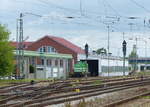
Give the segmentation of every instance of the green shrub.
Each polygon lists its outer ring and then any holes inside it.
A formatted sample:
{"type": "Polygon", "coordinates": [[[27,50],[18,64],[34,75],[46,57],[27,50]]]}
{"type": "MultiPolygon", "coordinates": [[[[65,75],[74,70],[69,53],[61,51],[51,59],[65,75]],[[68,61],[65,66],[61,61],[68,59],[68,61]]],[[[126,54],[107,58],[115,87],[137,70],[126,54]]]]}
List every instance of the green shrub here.
{"type": "Polygon", "coordinates": [[[30,65],[29,68],[29,72],[31,73],[35,73],[35,67],[32,65],[30,65]]]}

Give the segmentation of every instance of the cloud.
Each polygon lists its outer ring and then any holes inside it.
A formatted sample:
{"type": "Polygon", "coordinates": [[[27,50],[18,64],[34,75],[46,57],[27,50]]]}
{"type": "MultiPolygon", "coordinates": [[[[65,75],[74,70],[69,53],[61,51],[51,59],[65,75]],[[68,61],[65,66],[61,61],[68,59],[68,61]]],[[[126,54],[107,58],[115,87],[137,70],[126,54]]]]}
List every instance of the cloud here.
{"type": "MultiPolygon", "coordinates": [[[[51,35],[55,36],[62,37],[75,44],[84,49],[84,45],[87,43],[88,43],[91,51],[96,49],[101,48],[103,47],[107,49],[108,43],[108,37],[107,32],[103,32],[95,30],[72,30],[52,29],[54,30],[50,29],[49,30],[47,29],[33,28],[29,28],[24,30],[24,38],[27,36],[29,36],[29,40],[31,41],[35,41],[40,38],[46,35],[51,35]]],[[[113,55],[117,55],[122,56],[122,48],[123,36],[122,32],[111,32],[110,35],[110,51],[113,55]]],[[[131,52],[133,45],[134,43],[135,45],[135,40],[129,40],[129,38],[131,38],[135,39],[136,35],[141,35],[139,38],[141,37],[142,39],[142,34],[140,33],[135,33],[132,37],[130,34],[132,33],[125,33],[125,39],[127,42],[127,55],[131,52]]],[[[141,56],[145,56],[145,46],[144,41],[140,40],[138,40],[138,52],[141,56]]],[[[11,35],[11,41],[13,37],[14,39],[15,37],[15,29],[14,29],[11,35]]],[[[150,52],[150,45],[149,47],[147,43],[147,52],[150,52]]]]}
{"type": "MultiPolygon", "coordinates": [[[[39,14],[45,17],[39,18],[32,16],[24,17],[24,36],[30,36],[30,40],[36,40],[41,37],[47,34],[51,34],[51,35],[63,37],[72,42],[78,45],[83,48],[84,48],[85,43],[88,43],[91,49],[95,49],[103,47],[107,48],[108,37],[107,32],[107,25],[102,23],[103,22],[111,19],[106,18],[106,15],[111,16],[117,16],[116,12],[124,16],[120,18],[120,21],[113,25],[112,24],[111,30],[114,30],[114,32],[110,32],[110,50],[113,54],[117,55],[119,52],[122,56],[122,43],[123,39],[122,32],[125,32],[125,38],[128,44],[128,54],[132,49],[132,45],[135,44],[135,41],[130,41],[127,39],[136,35],[143,35],[141,37],[149,38],[149,28],[143,27],[144,26],[143,22],[145,17],[148,24],[150,14],[143,9],[137,6],[128,0],[120,1],[122,0],[107,0],[108,3],[102,4],[104,3],[97,3],[97,0],[88,1],[88,2],[82,1],[82,10],[80,10],[80,0],[60,0],[49,0],[50,2],[43,0],[47,2],[47,4],[42,3],[36,0],[1,0],[1,4],[0,9],[1,14],[0,19],[2,23],[6,23],[10,29],[12,33],[10,38],[15,38],[15,29],[16,19],[19,15],[20,12],[30,12],[39,14]],[[141,18],[134,20],[130,20],[126,18],[130,16],[136,16],[141,18]],[[132,23],[137,24],[132,27],[132,33],[130,33],[130,26],[127,24],[132,23]],[[66,19],[67,16],[71,16],[76,17],[73,19],[66,19]],[[82,11],[85,14],[81,15],[82,11]],[[144,36],[143,34],[148,34],[144,36]]],[[[144,48],[145,46],[143,41],[138,41],[138,52],[144,56],[144,48]]],[[[149,8],[149,0],[138,1],[146,8],[149,8]]]]}
{"type": "Polygon", "coordinates": [[[1,11],[5,11],[9,9],[10,10],[12,8],[13,4],[12,0],[11,1],[9,0],[1,0],[1,4],[0,9],[1,11]]]}

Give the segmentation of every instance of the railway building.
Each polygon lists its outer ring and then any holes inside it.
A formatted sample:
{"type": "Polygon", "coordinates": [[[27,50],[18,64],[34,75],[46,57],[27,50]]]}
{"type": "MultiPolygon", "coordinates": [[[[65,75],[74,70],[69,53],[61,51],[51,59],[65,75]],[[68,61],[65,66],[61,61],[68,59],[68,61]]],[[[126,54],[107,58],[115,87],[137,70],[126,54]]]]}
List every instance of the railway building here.
{"type": "MultiPolygon", "coordinates": [[[[88,69],[90,73],[91,76],[122,76],[123,74],[123,59],[122,57],[110,56],[109,57],[106,55],[100,55],[92,54],[93,53],[89,54],[89,56],[86,60],[88,64],[88,69]]],[[[129,71],[129,69],[128,60],[125,60],[125,75],[128,75],[129,71]]],[[[85,61],[86,56],[84,54],[80,54],[79,56],[78,54],[78,61],[85,61]]]]}
{"type": "MultiPolygon", "coordinates": [[[[24,72],[25,78],[46,78],[53,77],[62,78],[62,77],[66,78],[69,74],[69,72],[75,72],[74,69],[74,64],[75,64],[79,61],[86,61],[88,64],[88,68],[89,76],[107,76],[108,72],[110,77],[111,75],[112,77],[112,72],[115,72],[115,75],[113,75],[113,76],[117,75],[122,75],[123,68],[122,70],[123,63],[123,59],[119,57],[117,57],[109,56],[109,62],[108,60],[108,56],[95,55],[90,53],[89,52],[89,57],[86,59],[85,53],[83,49],[68,41],[63,38],[54,36],[47,35],[41,38],[36,41],[32,42],[24,42],[24,49],[25,55],[24,53],[25,59],[25,70],[24,72]],[[33,65],[36,70],[34,73],[29,71],[30,65],[33,65]],[[47,73],[43,72],[41,71],[47,71],[47,73]]],[[[10,43],[15,47],[17,47],[17,43],[15,42],[10,43]]],[[[124,61],[126,62],[126,71],[128,71],[128,61],[124,61]]]]}
{"type": "Polygon", "coordinates": [[[130,58],[129,61],[129,65],[132,71],[140,71],[138,72],[143,71],[150,71],[150,58],[146,57],[139,57],[137,58],[130,58]]]}
{"type": "MultiPolygon", "coordinates": [[[[40,78],[57,77],[65,77],[67,76],[69,72],[73,72],[73,67],[74,65],[77,61],[77,55],[80,54],[84,54],[84,50],[68,41],[60,37],[50,36],[51,35],[47,35],[34,42],[24,42],[25,58],[26,63],[24,68],[26,69],[24,72],[26,78],[40,78]],[[29,69],[29,66],[25,66],[28,64],[33,65],[36,69],[35,73],[30,73],[28,69],[29,69]],[[47,74],[43,72],[43,77],[41,72],[40,74],[40,69],[41,71],[45,71],[45,70],[51,74],[51,76],[47,76],[48,74],[47,74]],[[65,73],[66,75],[62,76],[63,73],[62,72],[67,69],[67,73],[65,73]],[[67,67],[63,69],[62,68],[62,67],[67,67]],[[62,57],[65,56],[67,57],[62,57]],[[52,73],[50,73],[51,71],[52,73]],[[45,74],[46,76],[44,76],[45,74]],[[36,74],[37,73],[39,74],[36,74]]],[[[17,43],[15,42],[11,42],[12,46],[17,47],[17,43]]],[[[19,74],[18,71],[17,73],[19,74]]],[[[17,53],[16,54],[17,56],[17,53]]]]}
{"type": "MultiPolygon", "coordinates": [[[[32,78],[40,79],[55,78],[59,78],[64,79],[68,77],[69,75],[70,69],[69,65],[71,60],[72,60],[72,55],[70,54],[58,54],[48,53],[44,53],[33,51],[26,51],[25,49],[24,54],[24,59],[23,70],[20,72],[16,72],[17,77],[19,74],[22,78],[22,76],[25,78],[34,79],[32,78]]],[[[17,59],[18,53],[17,51],[16,51],[14,51],[17,59]]]]}

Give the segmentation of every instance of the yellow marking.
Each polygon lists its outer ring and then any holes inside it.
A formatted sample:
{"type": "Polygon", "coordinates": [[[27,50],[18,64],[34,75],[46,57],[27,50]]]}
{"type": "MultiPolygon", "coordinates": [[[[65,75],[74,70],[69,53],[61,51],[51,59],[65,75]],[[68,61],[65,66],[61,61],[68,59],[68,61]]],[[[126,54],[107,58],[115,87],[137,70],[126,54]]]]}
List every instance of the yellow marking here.
{"type": "Polygon", "coordinates": [[[74,91],[79,93],[80,91],[80,89],[74,89],[76,90],[74,91]]]}
{"type": "Polygon", "coordinates": [[[71,86],[75,87],[77,85],[74,84],[71,86]]]}
{"type": "Polygon", "coordinates": [[[79,80],[76,80],[76,82],[79,82],[79,80]]]}

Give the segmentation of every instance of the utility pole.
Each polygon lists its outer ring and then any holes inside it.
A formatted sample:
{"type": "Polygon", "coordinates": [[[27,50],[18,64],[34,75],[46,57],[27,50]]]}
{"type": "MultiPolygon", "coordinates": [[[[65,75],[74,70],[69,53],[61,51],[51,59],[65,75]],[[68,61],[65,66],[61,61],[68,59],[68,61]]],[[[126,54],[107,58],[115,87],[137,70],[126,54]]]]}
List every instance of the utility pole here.
{"type": "MultiPolygon", "coordinates": [[[[17,66],[18,68],[17,69],[19,70],[17,76],[24,76],[19,74],[23,74],[24,72],[24,43],[25,39],[24,41],[23,30],[23,17],[26,15],[30,15],[38,17],[42,17],[42,16],[37,14],[31,13],[25,12],[27,13],[20,13],[20,16],[18,20],[17,18],[17,26],[16,24],[17,28],[16,26],[17,31],[16,29],[16,34],[17,48],[17,52],[16,50],[17,56],[17,66]]],[[[71,19],[75,17],[68,16],[70,17],[66,17],[66,18],[71,19]]]]}
{"type": "Polygon", "coordinates": [[[123,41],[125,38],[125,33],[123,31],[122,35],[123,33],[123,41]]]}
{"type": "Polygon", "coordinates": [[[17,38],[17,60],[18,58],[17,64],[19,72],[18,71],[17,77],[20,76],[22,76],[24,69],[24,52],[23,47],[24,49],[23,36],[23,18],[22,20],[23,15],[21,12],[20,15],[19,20],[18,19],[17,22],[17,36],[16,34],[17,38]],[[18,25],[18,20],[19,21],[19,27],[18,25]]]}
{"type": "Polygon", "coordinates": [[[135,62],[135,70],[137,70],[137,62],[138,58],[137,53],[137,42],[138,38],[136,37],[135,39],[136,43],[135,52],[136,50],[135,62]]]}
{"type": "Polygon", "coordinates": [[[144,40],[145,44],[145,57],[147,57],[147,42],[148,41],[144,40]]]}
{"type": "Polygon", "coordinates": [[[18,18],[16,21],[16,45],[17,43],[16,50],[16,73],[15,77],[17,78],[19,75],[19,56],[17,55],[19,55],[18,51],[19,53],[19,48],[18,39],[19,41],[18,32],[18,18]]]}
{"type": "Polygon", "coordinates": [[[108,78],[109,76],[109,51],[110,39],[110,26],[109,25],[107,26],[108,30],[108,45],[107,50],[108,50],[107,54],[108,60],[108,68],[107,70],[108,74],[108,78]]]}
{"type": "Polygon", "coordinates": [[[17,28],[16,33],[17,49],[17,52],[16,50],[17,56],[17,70],[19,70],[17,74],[17,76],[23,76],[24,70],[24,43],[25,39],[24,41],[23,30],[23,17],[26,15],[30,15],[38,17],[42,17],[43,16],[31,13],[25,12],[27,13],[20,13],[19,19],[17,19],[17,26],[16,24],[17,28]]]}

